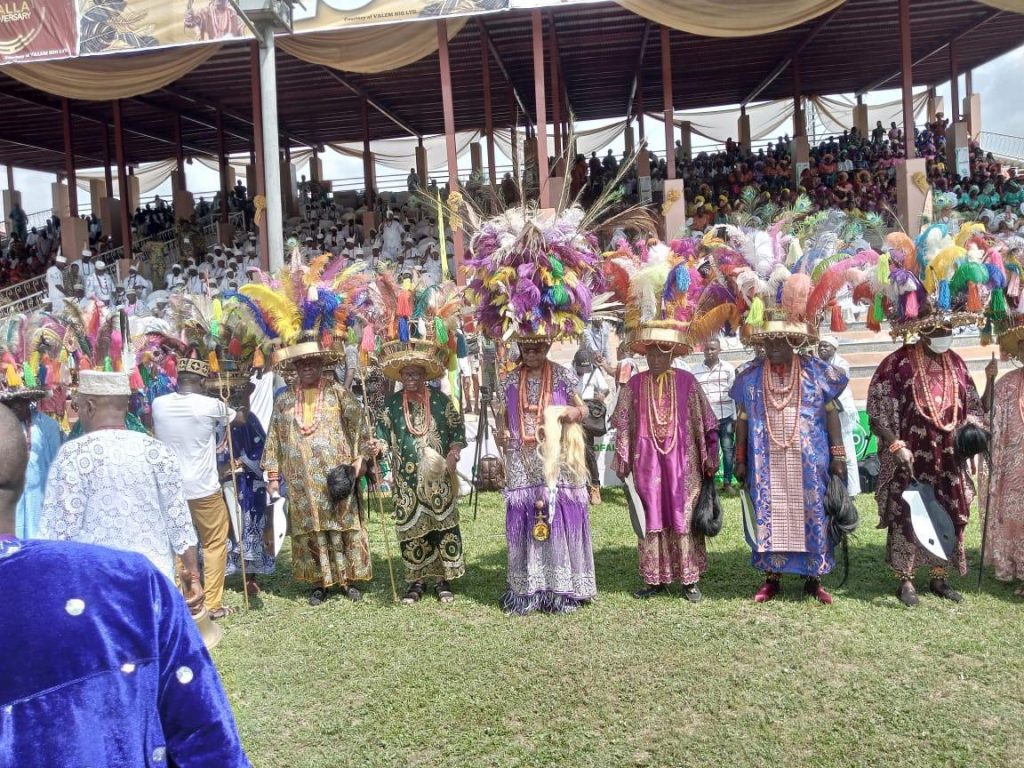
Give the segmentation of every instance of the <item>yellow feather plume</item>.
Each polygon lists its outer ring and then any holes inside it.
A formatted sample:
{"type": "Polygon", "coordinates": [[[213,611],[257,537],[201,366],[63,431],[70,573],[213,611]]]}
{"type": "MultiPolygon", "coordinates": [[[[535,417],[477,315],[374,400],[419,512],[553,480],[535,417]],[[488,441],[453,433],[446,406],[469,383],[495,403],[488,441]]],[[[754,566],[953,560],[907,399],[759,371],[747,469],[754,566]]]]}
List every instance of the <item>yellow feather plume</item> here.
{"type": "Polygon", "coordinates": [[[307,287],[318,283],[325,268],[331,257],[331,253],[324,253],[312,260],[304,276],[304,282],[307,287]]]}
{"type": "Polygon", "coordinates": [[[955,239],[955,244],[961,248],[964,248],[967,241],[973,236],[977,234],[985,235],[986,229],[984,224],[980,222],[972,222],[963,224],[955,239]]]}
{"type": "Polygon", "coordinates": [[[295,343],[301,332],[301,316],[298,306],[285,295],[260,283],[250,283],[241,287],[240,292],[252,300],[261,308],[276,331],[280,340],[285,344],[295,343]]]}
{"type": "Polygon", "coordinates": [[[689,326],[687,334],[694,347],[707,341],[717,335],[733,315],[735,305],[730,303],[722,303],[705,313],[696,316],[689,326]]]}
{"type": "Polygon", "coordinates": [[[947,246],[939,251],[928,266],[933,273],[936,279],[940,281],[949,279],[952,274],[954,265],[957,260],[962,258],[967,254],[963,247],[955,246],[947,246]]]}

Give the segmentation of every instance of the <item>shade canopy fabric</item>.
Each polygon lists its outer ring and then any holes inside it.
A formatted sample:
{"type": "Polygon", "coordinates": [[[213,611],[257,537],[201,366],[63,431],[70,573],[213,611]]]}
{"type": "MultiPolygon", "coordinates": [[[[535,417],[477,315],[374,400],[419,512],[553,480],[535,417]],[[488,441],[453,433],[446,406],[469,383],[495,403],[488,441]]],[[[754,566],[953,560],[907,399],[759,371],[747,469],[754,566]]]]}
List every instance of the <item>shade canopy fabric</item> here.
{"type": "MultiPolygon", "coordinates": [[[[677,30],[710,37],[745,37],[765,34],[789,28],[811,20],[840,6],[845,0],[719,0],[616,0],[620,6],[655,23],[677,30]]],[[[1013,3],[1015,0],[1000,0],[1004,3],[1013,3]]]]}
{"type": "Polygon", "coordinates": [[[85,57],[59,62],[39,62],[26,65],[10,65],[3,68],[3,73],[38,90],[72,99],[91,101],[105,101],[131,98],[165,87],[191,72],[210,59],[220,48],[219,43],[195,46],[171,48],[127,56],[85,57]]]}
{"type": "MultiPolygon", "coordinates": [[[[438,49],[437,25],[428,23],[406,23],[277,37],[277,45],[284,51],[301,60],[352,73],[379,73],[404,67],[433,53],[438,49]]],[[[447,20],[447,35],[450,40],[467,24],[465,18],[447,20]]]]}

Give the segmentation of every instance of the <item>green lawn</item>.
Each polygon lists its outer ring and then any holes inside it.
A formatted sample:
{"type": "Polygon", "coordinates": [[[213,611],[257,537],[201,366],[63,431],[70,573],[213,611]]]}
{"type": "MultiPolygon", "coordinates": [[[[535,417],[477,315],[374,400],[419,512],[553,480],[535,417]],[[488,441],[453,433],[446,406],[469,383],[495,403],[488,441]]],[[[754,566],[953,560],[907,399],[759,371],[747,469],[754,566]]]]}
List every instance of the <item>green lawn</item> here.
{"type": "MultiPolygon", "coordinates": [[[[477,521],[464,509],[463,533],[469,562],[454,605],[441,606],[432,597],[413,607],[392,606],[379,520],[371,521],[376,578],[362,605],[334,596],[319,609],[306,606],[305,588],[292,582],[285,558],[252,611],[226,620],[226,637],[214,654],[235,710],[244,745],[258,768],[332,766],[767,766],[1024,766],[1024,605],[989,576],[978,594],[974,575],[952,582],[966,594],[962,605],[938,601],[920,580],[921,606],[907,611],[894,596],[895,583],[883,563],[884,533],[877,530],[873,498],[861,496],[862,527],[852,545],[852,575],[830,608],[802,599],[799,580],[786,579],[782,598],[758,607],[750,600],[759,583],[742,536],[737,501],[728,500],[726,529],[710,546],[711,569],[702,583],[705,601],[695,607],[674,594],[642,603],[630,597],[637,584],[635,541],[621,494],[609,491],[592,518],[599,596],[597,603],[571,616],[505,617],[497,607],[505,569],[504,515],[498,495],[484,496],[477,521]]],[[[971,521],[971,564],[977,563],[978,527],[971,521]]]]}

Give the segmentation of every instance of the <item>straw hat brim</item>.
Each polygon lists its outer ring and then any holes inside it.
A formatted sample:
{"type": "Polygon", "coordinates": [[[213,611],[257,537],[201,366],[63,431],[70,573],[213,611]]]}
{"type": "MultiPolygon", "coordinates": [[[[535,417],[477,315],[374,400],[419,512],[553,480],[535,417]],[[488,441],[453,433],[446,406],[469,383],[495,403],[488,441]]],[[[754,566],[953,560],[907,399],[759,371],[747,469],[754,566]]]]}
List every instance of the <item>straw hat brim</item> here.
{"type": "Polygon", "coordinates": [[[631,351],[642,354],[651,346],[662,346],[671,345],[677,354],[689,354],[693,348],[692,340],[689,338],[687,329],[683,327],[641,327],[633,336],[629,343],[631,351]]]}
{"type": "Polygon", "coordinates": [[[960,311],[962,312],[951,312],[933,313],[926,316],[903,322],[892,322],[890,334],[895,339],[912,337],[934,329],[943,328],[953,330],[957,328],[974,326],[979,328],[984,322],[984,317],[981,313],[960,311]]]}
{"type": "Polygon", "coordinates": [[[428,380],[436,379],[444,376],[447,370],[447,362],[450,354],[447,348],[426,340],[411,340],[407,342],[395,341],[382,344],[379,360],[384,376],[393,381],[400,381],[402,369],[412,366],[422,367],[428,380]]]}
{"type": "Polygon", "coordinates": [[[762,326],[750,329],[749,340],[754,343],[762,343],[767,340],[784,338],[801,345],[818,341],[818,331],[813,325],[803,322],[780,320],[766,320],[762,326]]]}
{"type": "Polygon", "coordinates": [[[319,358],[326,362],[337,359],[338,353],[332,350],[323,348],[317,340],[290,345],[276,350],[273,355],[274,364],[284,369],[292,368],[297,361],[310,358],[319,358]]]}
{"type": "Polygon", "coordinates": [[[0,390],[0,403],[6,403],[21,400],[37,401],[48,397],[50,393],[48,389],[34,388],[19,388],[15,389],[0,390]]]}

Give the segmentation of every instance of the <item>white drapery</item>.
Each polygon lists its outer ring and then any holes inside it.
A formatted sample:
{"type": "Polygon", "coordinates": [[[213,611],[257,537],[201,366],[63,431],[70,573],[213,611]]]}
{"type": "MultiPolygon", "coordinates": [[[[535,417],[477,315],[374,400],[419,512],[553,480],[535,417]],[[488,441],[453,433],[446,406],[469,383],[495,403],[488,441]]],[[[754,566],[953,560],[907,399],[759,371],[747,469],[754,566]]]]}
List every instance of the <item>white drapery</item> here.
{"type": "MultiPolygon", "coordinates": [[[[636,14],[664,26],[698,35],[712,37],[747,37],[770,33],[804,23],[840,6],[845,0],[616,0],[619,5],[636,14]]],[[[998,0],[1009,5],[1013,0],[998,0]]],[[[1024,0],[1016,0],[1015,4],[1021,5],[1024,0]]]]}
{"type": "MultiPolygon", "coordinates": [[[[854,99],[845,95],[812,97],[810,100],[827,131],[839,133],[853,127],[853,113],[856,103],[854,99]]],[[[899,126],[903,126],[902,98],[878,104],[868,104],[868,131],[870,131],[878,120],[888,129],[890,122],[895,122],[899,126]]],[[[928,93],[926,88],[913,96],[913,106],[915,119],[927,109],[928,93]]]]}

